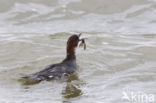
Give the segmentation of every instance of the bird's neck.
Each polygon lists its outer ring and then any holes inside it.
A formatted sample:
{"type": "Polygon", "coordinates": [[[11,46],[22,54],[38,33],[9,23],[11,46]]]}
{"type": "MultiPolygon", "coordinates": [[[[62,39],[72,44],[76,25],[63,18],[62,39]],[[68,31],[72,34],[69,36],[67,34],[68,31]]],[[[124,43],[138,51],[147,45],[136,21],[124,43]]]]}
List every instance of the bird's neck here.
{"type": "Polygon", "coordinates": [[[75,51],[75,47],[69,46],[67,46],[66,54],[66,58],[71,59],[76,59],[75,51]]]}

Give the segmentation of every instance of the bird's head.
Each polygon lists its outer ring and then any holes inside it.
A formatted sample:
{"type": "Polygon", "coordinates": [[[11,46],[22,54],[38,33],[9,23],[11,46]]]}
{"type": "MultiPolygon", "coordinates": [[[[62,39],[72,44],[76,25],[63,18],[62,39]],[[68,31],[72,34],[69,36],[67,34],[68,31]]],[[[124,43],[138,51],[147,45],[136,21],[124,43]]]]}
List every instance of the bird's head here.
{"type": "Polygon", "coordinates": [[[78,44],[80,41],[82,45],[83,42],[84,46],[84,50],[86,48],[85,45],[85,38],[80,39],[80,37],[82,34],[81,33],[77,35],[75,34],[74,34],[71,36],[69,38],[67,42],[67,53],[69,54],[73,53],[75,49],[78,45],[78,44]]]}
{"type": "Polygon", "coordinates": [[[75,34],[69,37],[68,41],[67,42],[67,46],[72,47],[70,48],[74,48],[77,47],[80,40],[81,33],[77,35],[75,34]]]}

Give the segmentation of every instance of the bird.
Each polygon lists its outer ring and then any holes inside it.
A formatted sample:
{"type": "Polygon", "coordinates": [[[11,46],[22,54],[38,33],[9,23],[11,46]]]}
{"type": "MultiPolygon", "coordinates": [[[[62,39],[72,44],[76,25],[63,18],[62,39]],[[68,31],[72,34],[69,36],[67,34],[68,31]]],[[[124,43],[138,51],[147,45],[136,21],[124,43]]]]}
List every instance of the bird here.
{"type": "Polygon", "coordinates": [[[53,64],[51,64],[47,66],[42,70],[38,72],[31,74],[26,75],[21,78],[24,78],[38,81],[49,80],[53,78],[60,78],[64,76],[66,76],[75,72],[76,72],[77,68],[76,58],[75,51],[75,50],[79,43],[80,41],[81,47],[83,44],[84,48],[85,49],[86,49],[85,38],[80,39],[81,33],[79,34],[74,34],[69,37],[67,41],[66,50],[66,56],[64,60],[59,63],[53,64]]]}

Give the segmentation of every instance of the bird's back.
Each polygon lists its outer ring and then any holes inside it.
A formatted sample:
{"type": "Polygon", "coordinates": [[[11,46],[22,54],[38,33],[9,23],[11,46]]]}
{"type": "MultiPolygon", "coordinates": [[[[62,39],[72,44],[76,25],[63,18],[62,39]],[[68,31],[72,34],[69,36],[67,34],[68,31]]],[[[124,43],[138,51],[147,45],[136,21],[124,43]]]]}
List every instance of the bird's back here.
{"type": "Polygon", "coordinates": [[[62,61],[63,62],[57,64],[53,64],[49,65],[42,70],[36,73],[25,76],[22,78],[27,78],[40,81],[44,80],[48,80],[53,78],[58,77],[60,78],[61,77],[72,73],[76,71],[77,67],[76,69],[76,64],[75,60],[66,60],[62,61]]]}

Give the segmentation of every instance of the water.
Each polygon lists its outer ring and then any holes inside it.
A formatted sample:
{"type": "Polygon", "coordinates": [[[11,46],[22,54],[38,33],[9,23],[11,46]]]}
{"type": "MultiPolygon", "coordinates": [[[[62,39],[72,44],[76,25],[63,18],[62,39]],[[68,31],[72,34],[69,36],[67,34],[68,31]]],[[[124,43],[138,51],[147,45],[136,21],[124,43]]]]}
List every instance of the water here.
{"type": "Polygon", "coordinates": [[[154,0],[52,0],[0,0],[0,77],[0,103],[131,103],[129,102],[140,103],[150,102],[147,97],[143,100],[136,98],[141,95],[140,92],[146,95],[153,95],[155,100],[150,103],[156,103],[156,54],[156,1],[154,0]],[[45,81],[35,85],[24,85],[19,80],[21,74],[26,74],[33,73],[40,70],[49,64],[60,62],[65,56],[65,47],[68,37],[73,33],[79,33],[83,32],[83,37],[87,37],[87,50],[84,51],[83,48],[77,48],[77,56],[78,72],[70,77],[59,80],[45,81]],[[128,96],[130,100],[122,99],[123,95],[124,91],[128,96]],[[130,93],[134,93],[138,94],[134,101],[132,99],[130,93]]]}

